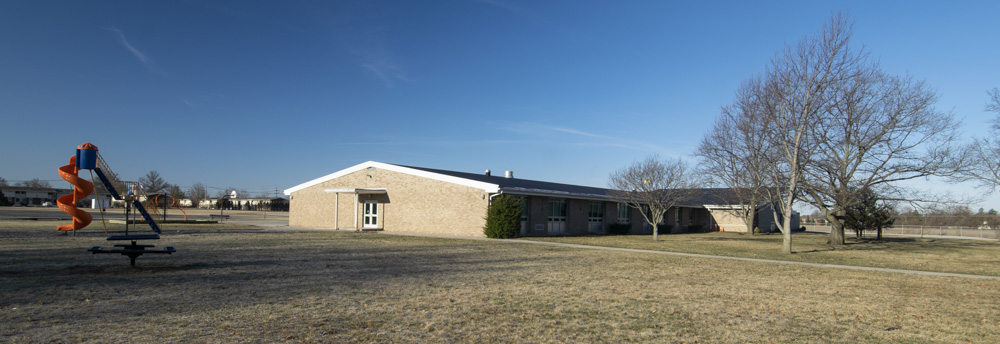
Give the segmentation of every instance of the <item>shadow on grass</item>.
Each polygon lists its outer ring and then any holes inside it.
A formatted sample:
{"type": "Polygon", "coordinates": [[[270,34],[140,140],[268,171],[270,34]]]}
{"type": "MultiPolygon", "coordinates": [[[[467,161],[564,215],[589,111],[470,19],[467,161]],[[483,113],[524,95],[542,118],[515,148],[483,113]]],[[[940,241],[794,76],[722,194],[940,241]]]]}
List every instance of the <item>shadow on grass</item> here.
{"type": "Polygon", "coordinates": [[[459,286],[471,280],[481,281],[497,278],[511,272],[541,269],[568,258],[539,250],[527,257],[509,250],[524,253],[523,248],[507,248],[472,242],[439,241],[408,238],[399,239],[380,236],[313,236],[314,240],[302,240],[293,235],[261,235],[230,242],[225,235],[202,235],[177,244],[178,252],[171,255],[153,255],[139,257],[136,268],[130,267],[128,257],[116,255],[93,255],[81,249],[72,248],[33,250],[19,254],[16,263],[0,267],[2,304],[47,304],[62,302],[59,318],[71,319],[89,317],[88,308],[75,306],[83,300],[101,300],[104,313],[132,314],[139,308],[145,316],[169,312],[169,306],[176,300],[205,305],[207,309],[215,309],[221,305],[254,305],[275,302],[290,302],[305,297],[314,298],[341,292],[363,293],[387,286],[406,289],[410,286],[459,286]],[[212,249],[226,241],[228,249],[212,249]]]}

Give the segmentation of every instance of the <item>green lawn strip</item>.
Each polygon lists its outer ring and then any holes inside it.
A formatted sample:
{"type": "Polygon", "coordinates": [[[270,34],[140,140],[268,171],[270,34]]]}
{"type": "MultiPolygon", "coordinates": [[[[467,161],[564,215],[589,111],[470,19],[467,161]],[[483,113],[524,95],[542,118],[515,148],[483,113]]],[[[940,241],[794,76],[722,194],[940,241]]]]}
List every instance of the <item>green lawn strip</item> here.
{"type": "Polygon", "coordinates": [[[782,235],[743,235],[735,233],[706,233],[665,235],[658,241],[651,241],[651,235],[561,237],[530,237],[521,239],[598,246],[622,248],[776,260],[910,270],[996,276],[1000,276],[1000,242],[976,240],[889,237],[881,240],[864,240],[848,239],[847,245],[838,247],[826,244],[826,234],[801,233],[793,235],[793,255],[781,253],[782,235]]]}
{"type": "Polygon", "coordinates": [[[496,242],[354,233],[309,232],[303,233],[210,231],[164,235],[160,241],[178,247],[177,254],[139,258],[137,268],[128,267],[127,258],[85,253],[87,246],[104,238],[26,234],[50,229],[28,223],[9,225],[0,220],[0,261],[17,263],[0,265],[0,341],[15,342],[400,342],[817,342],[996,342],[1000,337],[999,283],[995,281],[817,268],[813,267],[500,243],[496,242]]]}

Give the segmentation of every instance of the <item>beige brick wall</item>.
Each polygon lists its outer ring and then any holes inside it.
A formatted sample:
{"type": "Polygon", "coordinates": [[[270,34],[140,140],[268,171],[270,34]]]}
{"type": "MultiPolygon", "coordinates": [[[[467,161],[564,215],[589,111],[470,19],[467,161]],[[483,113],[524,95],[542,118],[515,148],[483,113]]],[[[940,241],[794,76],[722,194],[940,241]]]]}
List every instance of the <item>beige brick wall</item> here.
{"type": "Polygon", "coordinates": [[[362,227],[362,212],[364,199],[379,200],[379,228],[389,231],[472,236],[483,236],[488,197],[483,190],[382,169],[365,169],[291,193],[289,225],[320,228],[338,228],[345,229],[362,227]],[[358,207],[354,208],[354,195],[349,193],[339,193],[339,204],[336,221],[334,215],[336,194],[323,192],[327,189],[350,189],[355,188],[385,188],[387,192],[381,195],[358,195],[358,207]]]}
{"type": "Polygon", "coordinates": [[[730,232],[741,232],[746,233],[747,229],[745,224],[737,212],[730,210],[713,209],[715,210],[710,210],[710,213],[716,223],[723,231],[730,232]]]}

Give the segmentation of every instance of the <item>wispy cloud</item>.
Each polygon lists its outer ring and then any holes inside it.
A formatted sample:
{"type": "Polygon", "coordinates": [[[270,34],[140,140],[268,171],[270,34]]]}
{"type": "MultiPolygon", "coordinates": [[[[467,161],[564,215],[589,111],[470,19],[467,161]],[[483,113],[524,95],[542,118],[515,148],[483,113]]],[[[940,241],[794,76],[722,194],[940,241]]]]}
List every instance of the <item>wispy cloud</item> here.
{"type": "Polygon", "coordinates": [[[574,128],[562,126],[556,126],[532,122],[519,122],[496,125],[500,130],[547,141],[549,144],[553,143],[583,147],[608,147],[625,149],[646,152],[669,152],[673,150],[657,145],[630,138],[626,138],[608,135],[598,134],[574,128]],[[563,136],[556,136],[560,134],[567,134],[563,136]]]}
{"type": "Polygon", "coordinates": [[[582,136],[597,138],[611,138],[611,137],[599,135],[570,128],[556,127],[548,127],[549,130],[566,133],[582,136]]]}
{"type": "Polygon", "coordinates": [[[355,49],[353,52],[360,60],[359,64],[364,70],[384,84],[387,87],[392,87],[401,82],[410,82],[413,80],[404,74],[403,68],[396,62],[396,57],[389,49],[379,42],[371,42],[369,47],[365,49],[355,49]]]}
{"type": "Polygon", "coordinates": [[[117,34],[119,39],[120,43],[141,62],[147,66],[147,67],[152,68],[155,63],[153,59],[146,54],[136,48],[131,44],[129,42],[122,31],[115,27],[107,28],[107,29],[117,34]]]}

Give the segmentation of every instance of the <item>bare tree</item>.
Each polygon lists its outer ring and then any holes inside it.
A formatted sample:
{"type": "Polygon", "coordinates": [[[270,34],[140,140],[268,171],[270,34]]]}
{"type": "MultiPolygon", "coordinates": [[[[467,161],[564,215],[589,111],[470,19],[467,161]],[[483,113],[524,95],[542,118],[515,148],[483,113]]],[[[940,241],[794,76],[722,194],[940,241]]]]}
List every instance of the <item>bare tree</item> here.
{"type": "Polygon", "coordinates": [[[188,196],[192,202],[192,206],[196,208],[200,205],[201,201],[208,198],[208,192],[206,186],[200,182],[195,182],[192,186],[188,191],[188,196]]]}
{"type": "MultiPolygon", "coordinates": [[[[1000,89],[994,88],[987,92],[991,99],[987,104],[985,110],[987,111],[994,112],[1000,115],[1000,94],[1000,89]]],[[[994,119],[993,126],[994,129],[1000,130],[1000,116],[994,119]]]]}
{"type": "Polygon", "coordinates": [[[633,208],[638,209],[646,221],[653,229],[653,241],[658,240],[658,234],[657,225],[662,222],[667,210],[689,197],[693,192],[695,184],[687,166],[681,159],[666,161],[654,155],[612,173],[609,178],[609,196],[633,208]]]}
{"type": "Polygon", "coordinates": [[[5,178],[1,177],[0,178],[0,187],[5,187],[9,186],[7,180],[5,178]]]}
{"type": "Polygon", "coordinates": [[[984,110],[997,113],[992,122],[992,129],[990,135],[985,138],[976,138],[969,148],[968,146],[968,151],[970,162],[968,173],[969,177],[980,181],[991,190],[996,190],[1000,185],[1000,89],[995,88],[987,92],[990,97],[990,101],[984,110]]]}
{"type": "Polygon", "coordinates": [[[761,77],[755,77],[746,81],[737,92],[737,97],[733,104],[722,108],[721,115],[716,121],[712,130],[703,138],[696,154],[703,160],[698,170],[701,174],[709,177],[712,183],[727,188],[726,192],[721,192],[717,195],[733,207],[727,211],[741,218],[745,225],[748,234],[753,235],[756,214],[761,205],[772,203],[768,197],[768,182],[765,171],[770,164],[768,152],[768,143],[764,140],[762,124],[765,123],[763,117],[765,113],[757,91],[760,87],[761,77]]]}
{"type": "Polygon", "coordinates": [[[934,107],[937,97],[923,82],[887,74],[875,63],[869,61],[867,53],[850,49],[852,29],[845,19],[836,16],[827,27],[819,48],[830,58],[831,75],[821,89],[823,94],[816,118],[808,133],[814,144],[811,158],[806,163],[802,189],[807,201],[824,213],[832,225],[829,244],[844,245],[844,218],[846,209],[862,198],[860,192],[871,190],[889,200],[931,200],[911,189],[900,185],[901,181],[933,176],[948,176],[958,171],[961,164],[959,151],[954,147],[957,123],[951,115],[937,111],[934,107]]]}
{"type": "Polygon", "coordinates": [[[158,172],[154,170],[150,170],[145,176],[139,178],[139,183],[143,186],[143,191],[147,194],[151,194],[164,193],[169,187],[171,185],[163,180],[158,172]]]}
{"type": "Polygon", "coordinates": [[[33,178],[33,179],[16,183],[17,187],[18,186],[33,188],[51,188],[51,184],[46,180],[42,180],[38,178],[33,178]]]}
{"type": "MultiPolygon", "coordinates": [[[[751,98],[763,116],[755,128],[766,142],[766,179],[774,188],[764,188],[779,209],[774,215],[784,236],[784,252],[791,253],[790,220],[795,200],[803,200],[818,208],[833,227],[829,242],[836,245],[844,244],[843,225],[845,209],[858,199],[857,190],[873,190],[894,200],[924,200],[914,191],[900,186],[898,182],[922,177],[953,174],[961,164],[953,145],[956,123],[952,116],[933,110],[936,96],[921,82],[885,74],[877,64],[869,61],[867,52],[851,48],[852,27],[845,17],[835,14],[818,35],[805,38],[795,45],[787,47],[776,56],[761,79],[753,78],[742,86],[737,98],[751,98]]],[[[745,111],[736,118],[753,118],[745,111]]]]}

